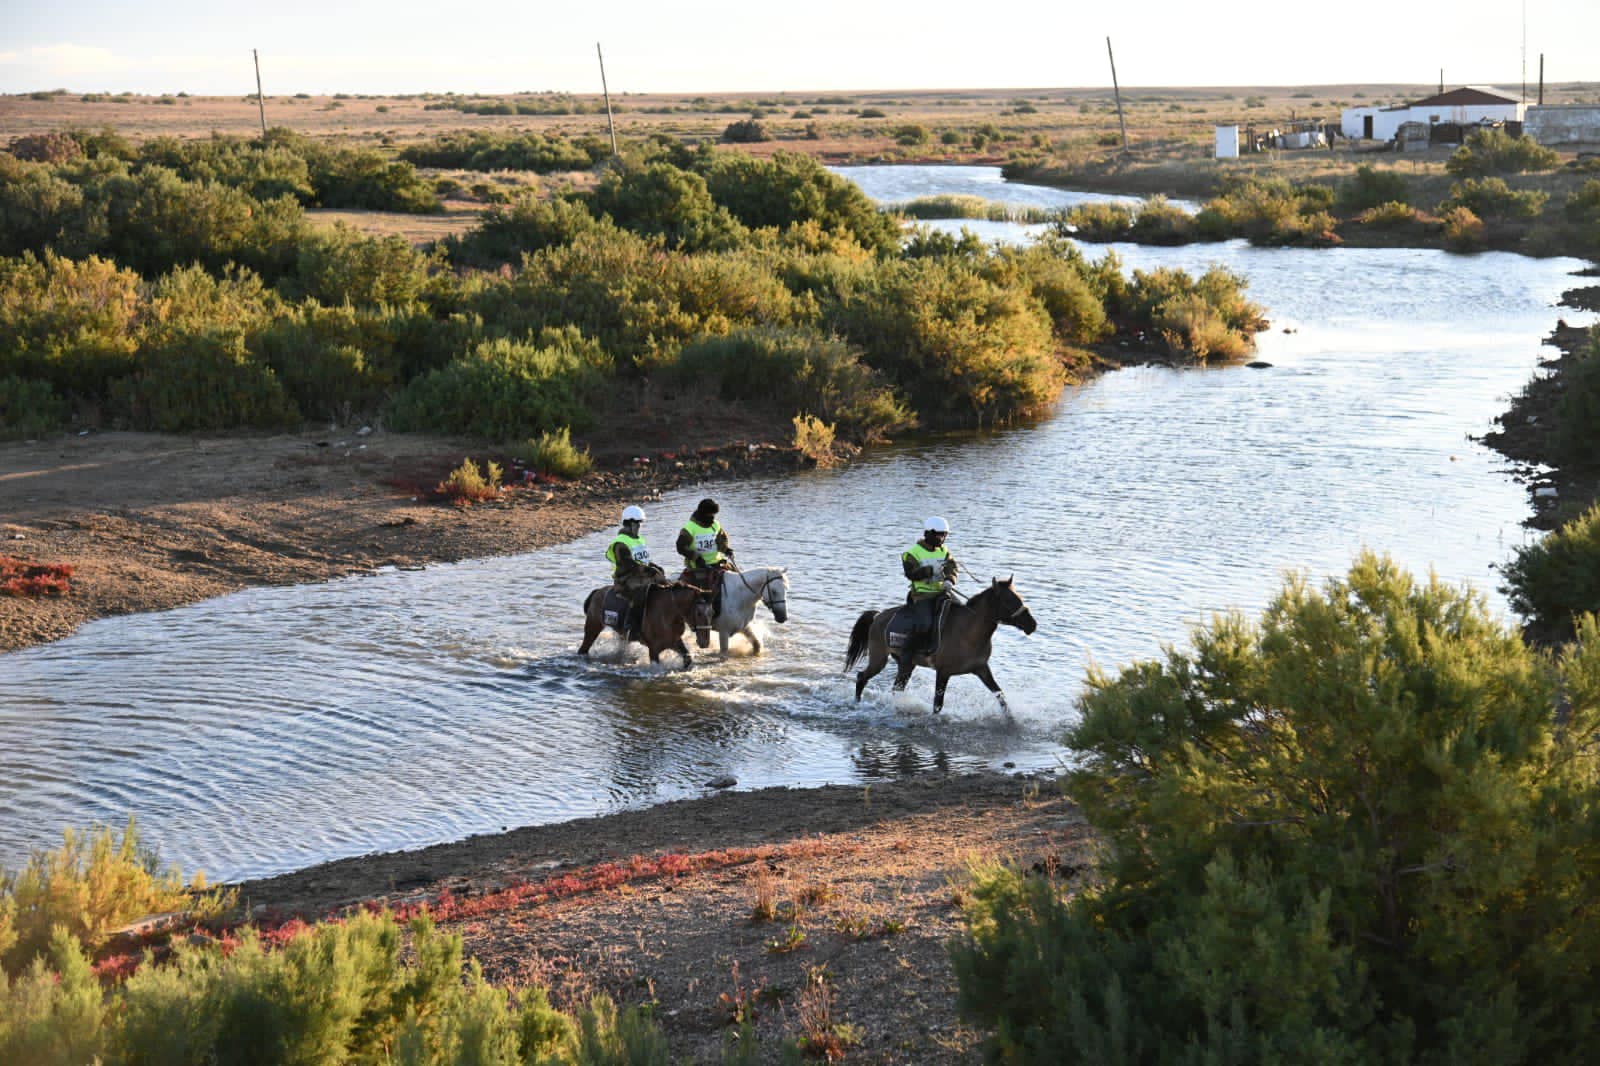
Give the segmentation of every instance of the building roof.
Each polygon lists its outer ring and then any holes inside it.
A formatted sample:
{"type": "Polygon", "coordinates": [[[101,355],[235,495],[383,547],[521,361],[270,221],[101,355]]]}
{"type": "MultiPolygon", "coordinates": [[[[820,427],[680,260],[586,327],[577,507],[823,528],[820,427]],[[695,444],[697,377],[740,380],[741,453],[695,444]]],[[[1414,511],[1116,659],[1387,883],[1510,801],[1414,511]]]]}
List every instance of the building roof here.
{"type": "Polygon", "coordinates": [[[1413,102],[1409,106],[1415,108],[1468,106],[1479,105],[1514,105],[1518,103],[1517,99],[1493,91],[1476,88],[1460,88],[1413,102]]]}

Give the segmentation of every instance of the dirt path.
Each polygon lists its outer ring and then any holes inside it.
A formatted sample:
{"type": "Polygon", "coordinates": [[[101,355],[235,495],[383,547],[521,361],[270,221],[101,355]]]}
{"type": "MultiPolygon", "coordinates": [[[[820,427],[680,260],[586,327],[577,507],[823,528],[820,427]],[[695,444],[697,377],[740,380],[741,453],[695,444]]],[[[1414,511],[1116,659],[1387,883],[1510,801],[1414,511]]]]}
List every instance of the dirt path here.
{"type": "Polygon", "coordinates": [[[612,524],[619,503],[645,499],[678,484],[794,468],[794,453],[772,446],[737,442],[686,457],[657,451],[575,482],[517,487],[500,502],[462,510],[427,502],[425,493],[465,457],[498,458],[517,476],[506,457],[486,454],[482,443],[379,432],[341,431],[332,433],[265,436],[186,437],[115,432],[0,445],[0,554],[74,567],[73,591],[63,598],[0,598],[0,652],[58,639],[90,620],[119,614],[172,608],[248,586],[320,581],[381,566],[409,566],[528,551],[576,538],[612,524]]]}

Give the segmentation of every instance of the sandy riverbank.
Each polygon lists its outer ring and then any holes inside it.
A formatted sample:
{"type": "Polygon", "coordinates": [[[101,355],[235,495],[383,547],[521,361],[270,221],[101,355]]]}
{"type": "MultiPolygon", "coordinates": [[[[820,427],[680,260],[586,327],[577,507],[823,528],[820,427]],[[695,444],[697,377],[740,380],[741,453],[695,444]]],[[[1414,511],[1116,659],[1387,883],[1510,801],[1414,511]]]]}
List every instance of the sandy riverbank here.
{"type": "Polygon", "coordinates": [[[385,566],[406,567],[536,550],[609,527],[623,502],[644,501],[676,485],[792,469],[800,462],[792,451],[769,443],[742,440],[691,454],[653,448],[637,458],[613,456],[606,468],[577,482],[532,484],[507,493],[504,500],[463,510],[428,502],[425,493],[465,457],[501,459],[478,442],[342,429],[332,432],[263,436],[186,437],[115,432],[0,444],[0,552],[41,564],[69,564],[74,570],[71,594],[57,598],[0,598],[0,652],[62,638],[87,621],[120,614],[169,609],[249,586],[319,581],[385,566]]]}

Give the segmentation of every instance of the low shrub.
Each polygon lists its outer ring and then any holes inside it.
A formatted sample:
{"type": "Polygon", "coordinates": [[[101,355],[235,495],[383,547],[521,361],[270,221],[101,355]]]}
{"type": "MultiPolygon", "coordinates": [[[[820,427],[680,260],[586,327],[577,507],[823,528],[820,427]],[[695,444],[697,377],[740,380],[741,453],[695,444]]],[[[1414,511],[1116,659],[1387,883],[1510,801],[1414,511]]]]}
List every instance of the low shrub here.
{"type": "Polygon", "coordinates": [[[1068,211],[1057,225],[1057,230],[1065,235],[1091,241],[1104,242],[1128,240],[1131,236],[1135,217],[1135,211],[1127,205],[1109,202],[1077,204],[1068,211]]]}
{"type": "MultiPolygon", "coordinates": [[[[0,555],[0,596],[27,598],[45,596],[64,596],[70,591],[73,567],[65,564],[33,564],[12,556],[0,555]]],[[[0,955],[4,955],[5,945],[0,943],[0,955]]],[[[3,885],[3,873],[0,873],[0,885],[3,885]]]]}
{"type": "Polygon", "coordinates": [[[1600,612],[1600,504],[1596,504],[1532,544],[1516,549],[1513,558],[1501,567],[1502,591],[1507,594],[1511,608],[1524,620],[1529,637],[1547,645],[1573,640],[1579,616],[1600,612]]]}
{"type": "Polygon", "coordinates": [[[1447,214],[1452,208],[1465,208],[1481,219],[1531,219],[1539,214],[1548,198],[1548,194],[1539,190],[1512,190],[1503,179],[1491,177],[1479,179],[1468,179],[1452,184],[1449,197],[1439,204],[1441,214],[1447,214]]]}
{"type": "Polygon", "coordinates": [[[550,337],[546,343],[500,339],[482,342],[468,354],[442,368],[417,377],[398,394],[390,409],[389,424],[399,430],[466,434],[489,440],[517,440],[566,426],[584,427],[593,422],[587,402],[598,381],[591,350],[572,337],[550,337]]]}
{"type": "Polygon", "coordinates": [[[66,402],[57,395],[49,382],[8,375],[0,377],[0,440],[14,440],[32,438],[60,429],[65,425],[69,414],[66,402]]]}
{"type": "Polygon", "coordinates": [[[1551,439],[1552,459],[1562,465],[1584,469],[1600,468],[1600,328],[1591,327],[1588,353],[1581,353],[1562,373],[1562,388],[1555,416],[1555,425],[1551,439]]]}
{"type": "Polygon", "coordinates": [[[1406,229],[1420,225],[1424,216],[1415,208],[1405,203],[1397,201],[1390,201],[1363,210],[1356,217],[1356,222],[1360,225],[1382,230],[1406,229]]]}
{"type": "Polygon", "coordinates": [[[383,304],[400,306],[418,300],[428,281],[430,266],[429,257],[413,248],[403,237],[392,235],[384,237],[367,236],[341,223],[335,227],[315,232],[299,243],[292,287],[300,298],[310,297],[326,305],[348,303],[359,306],[383,304]]]}
{"type": "Polygon", "coordinates": [[[581,450],[572,445],[569,427],[563,426],[558,431],[541,433],[538,438],[529,440],[517,453],[517,457],[530,469],[542,474],[571,479],[579,478],[590,472],[595,464],[587,447],[581,450]]]}
{"type": "Polygon", "coordinates": [[[1006,1062],[1336,1062],[1573,1061],[1590,1042],[1599,980],[1590,962],[1600,950],[1600,852],[1593,833],[1600,731],[1600,629],[1591,616],[1578,625],[1578,642],[1557,661],[1532,652],[1470,591],[1413,579],[1387,560],[1365,554],[1321,592],[1293,576],[1256,623],[1232,614],[1195,629],[1186,645],[1108,676],[1094,670],[1067,743],[1074,750],[1066,785],[1105,847],[1099,886],[1069,892],[1050,878],[990,870],[978,879],[967,934],[953,949],[961,1009],[991,1033],[990,1057],[1006,1062]]]}
{"type": "Polygon", "coordinates": [[[559,1066],[623,1062],[665,1066],[669,1060],[663,1035],[639,1008],[619,1012],[608,998],[598,995],[575,1017],[555,1011],[540,987],[522,988],[515,996],[486,982],[478,964],[465,962],[459,934],[441,934],[427,917],[415,918],[404,930],[391,915],[360,913],[337,923],[319,924],[281,942],[247,930],[226,946],[175,944],[170,961],[144,966],[109,992],[102,990],[87,957],[64,935],[52,942],[49,963],[42,959],[11,982],[0,981],[0,1060],[11,1062],[171,1062],[259,1061],[264,1062],[537,1063],[559,1066]]]}
{"type": "Polygon", "coordinates": [[[469,506],[474,503],[498,499],[502,491],[503,469],[497,462],[486,461],[482,472],[472,458],[466,457],[460,466],[452,470],[434,489],[435,497],[460,506],[469,506]]]}
{"type": "Polygon", "coordinates": [[[642,235],[660,237],[670,249],[690,252],[729,249],[742,243],[745,228],[724,208],[715,202],[704,179],[697,173],[685,171],[668,163],[653,163],[646,166],[610,171],[592,194],[594,213],[609,216],[617,225],[642,235]]]}
{"type": "Polygon", "coordinates": [[[1485,227],[1482,221],[1472,210],[1465,206],[1452,206],[1441,210],[1439,215],[1445,240],[1448,246],[1457,251],[1473,251],[1482,247],[1485,235],[1485,227]]]}
{"type": "Polygon", "coordinates": [[[1152,324],[1171,353],[1205,363],[1213,359],[1234,360],[1245,358],[1253,348],[1253,341],[1231,328],[1216,309],[1199,293],[1191,293],[1165,301],[1152,314],[1152,324]]]}
{"type": "Polygon", "coordinates": [[[450,259],[467,265],[489,267],[518,262],[523,255],[570,244],[581,234],[615,229],[611,222],[596,219],[582,201],[559,199],[545,201],[524,199],[507,208],[493,208],[484,214],[477,226],[461,237],[448,239],[444,246],[450,259]]]}
{"type": "Polygon", "coordinates": [[[299,421],[301,417],[271,367],[250,355],[241,336],[216,333],[186,334],[142,353],[136,374],[115,384],[112,399],[134,428],[166,432],[242,428],[281,429],[299,421]]]}
{"type": "Polygon", "coordinates": [[[903,146],[922,146],[932,143],[932,133],[927,127],[919,124],[907,124],[895,128],[892,133],[897,143],[903,146]]]}
{"type": "Polygon", "coordinates": [[[1340,184],[1337,200],[1340,209],[1349,215],[1392,204],[1404,205],[1409,203],[1411,196],[1409,184],[1404,175],[1392,170],[1379,170],[1369,165],[1364,164],[1357,167],[1354,177],[1340,184]]]}
{"type": "Polygon", "coordinates": [[[60,848],[34,852],[21,871],[0,870],[0,971],[19,974],[47,951],[55,931],[62,931],[77,947],[99,948],[112,930],[140,918],[165,912],[184,911],[202,919],[218,916],[233,906],[232,893],[207,892],[202,875],[187,885],[176,868],[163,869],[156,854],[142,844],[135,824],[131,818],[120,837],[108,828],[64,832],[60,848]]]}
{"type": "Polygon", "coordinates": [[[109,396],[112,383],[132,372],[139,339],[141,303],[138,276],[101,257],[77,261],[46,253],[41,258],[27,252],[21,258],[0,260],[0,376],[49,382],[56,395],[79,404],[97,405],[109,396]]]}
{"type": "Polygon", "coordinates": [[[1163,196],[1155,196],[1143,201],[1136,211],[1130,237],[1137,242],[1159,245],[1179,245],[1193,241],[1197,233],[1194,217],[1184,210],[1172,204],[1163,196]]]}
{"type": "Polygon", "coordinates": [[[915,417],[900,403],[881,375],[862,361],[862,351],[841,339],[805,329],[754,328],[737,330],[725,336],[709,337],[687,344],[667,370],[667,377],[680,387],[693,386],[712,390],[720,400],[783,419],[804,411],[841,427],[857,440],[876,440],[914,423],[915,417]]]}
{"type": "Polygon", "coordinates": [[[771,136],[764,125],[757,119],[753,117],[731,123],[725,128],[721,140],[731,143],[757,143],[772,140],[771,136]]]}
{"type": "Polygon", "coordinates": [[[1568,220],[1580,229],[1583,238],[1596,256],[1600,258],[1600,179],[1591,179],[1586,181],[1568,197],[1563,206],[1563,213],[1568,220]]]}
{"type": "Polygon", "coordinates": [[[1463,145],[1454,152],[1446,163],[1446,170],[1453,176],[1466,179],[1555,169],[1561,162],[1558,152],[1526,137],[1512,137],[1502,129],[1486,129],[1471,132],[1463,145]]]}
{"type": "Polygon", "coordinates": [[[792,419],[794,445],[799,452],[818,466],[828,466],[834,462],[835,426],[831,423],[826,423],[812,415],[800,414],[792,419]]]}
{"type": "Polygon", "coordinates": [[[396,352],[396,323],[393,318],[345,305],[328,308],[311,300],[252,335],[247,342],[250,353],[271,369],[298,411],[306,418],[332,422],[347,422],[378,410],[400,379],[400,358],[396,352]]]}

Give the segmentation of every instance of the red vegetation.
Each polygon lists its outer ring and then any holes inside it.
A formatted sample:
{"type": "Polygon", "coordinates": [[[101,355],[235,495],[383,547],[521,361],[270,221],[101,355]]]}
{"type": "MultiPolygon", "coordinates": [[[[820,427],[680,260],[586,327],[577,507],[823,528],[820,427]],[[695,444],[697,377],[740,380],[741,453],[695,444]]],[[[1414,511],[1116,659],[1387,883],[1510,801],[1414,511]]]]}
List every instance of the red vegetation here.
{"type": "Polygon", "coordinates": [[[0,555],[0,595],[23,597],[48,596],[64,596],[69,592],[73,569],[70,565],[56,564],[32,564],[16,557],[0,555]]]}

